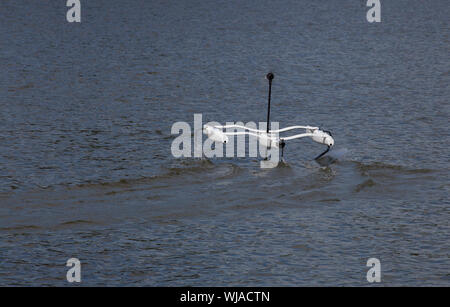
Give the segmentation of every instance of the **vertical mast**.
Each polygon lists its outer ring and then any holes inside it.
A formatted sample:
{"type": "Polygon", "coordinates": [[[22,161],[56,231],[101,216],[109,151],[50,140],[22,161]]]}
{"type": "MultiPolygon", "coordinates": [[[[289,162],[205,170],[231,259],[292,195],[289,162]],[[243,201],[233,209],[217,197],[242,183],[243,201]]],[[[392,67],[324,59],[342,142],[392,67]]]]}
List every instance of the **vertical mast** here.
{"type": "Polygon", "coordinates": [[[271,94],[272,81],[274,78],[274,74],[270,72],[270,73],[267,74],[266,77],[269,81],[269,87],[268,100],[268,104],[267,121],[267,134],[269,133],[270,127],[270,112],[271,94]]]}

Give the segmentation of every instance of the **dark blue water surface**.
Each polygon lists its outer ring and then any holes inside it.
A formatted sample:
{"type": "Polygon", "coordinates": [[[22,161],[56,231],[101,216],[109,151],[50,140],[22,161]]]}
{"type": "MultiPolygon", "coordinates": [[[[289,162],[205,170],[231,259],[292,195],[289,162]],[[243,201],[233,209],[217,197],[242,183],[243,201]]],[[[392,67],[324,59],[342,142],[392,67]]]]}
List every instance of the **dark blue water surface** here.
{"type": "Polygon", "coordinates": [[[412,0],[382,1],[381,23],[366,22],[366,1],[305,1],[301,0],[183,1],[105,0],[81,1],[82,23],[67,23],[65,1],[1,0],[0,13],[0,285],[66,285],[67,259],[77,257],[82,263],[82,285],[209,286],[247,286],[366,285],[367,259],[374,257],[381,261],[383,286],[450,285],[449,114],[450,82],[449,2],[445,0],[412,0]],[[171,154],[171,124],[181,120],[193,125],[194,112],[203,114],[203,121],[265,121],[266,114],[267,81],[263,78],[268,71],[274,71],[271,119],[283,127],[302,124],[320,126],[333,131],[337,162],[324,166],[311,161],[324,148],[308,140],[293,141],[286,146],[285,163],[273,169],[261,169],[257,158],[175,159],[171,154]]]}

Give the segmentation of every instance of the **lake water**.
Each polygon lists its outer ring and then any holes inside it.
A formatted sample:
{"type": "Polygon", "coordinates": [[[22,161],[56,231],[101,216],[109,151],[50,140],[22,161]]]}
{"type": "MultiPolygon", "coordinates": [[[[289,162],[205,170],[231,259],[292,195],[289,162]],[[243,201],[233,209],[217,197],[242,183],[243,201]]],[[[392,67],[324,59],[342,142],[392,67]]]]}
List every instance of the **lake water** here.
{"type": "Polygon", "coordinates": [[[449,113],[450,82],[449,2],[444,0],[424,1],[414,0],[382,1],[381,23],[366,22],[366,1],[249,1],[143,1],[81,1],[81,24],[67,23],[65,1],[2,1],[0,10],[0,285],[66,285],[67,259],[77,257],[82,263],[82,285],[197,286],[368,286],[366,261],[373,257],[380,259],[383,286],[450,286],[449,113]],[[311,159],[325,148],[306,139],[289,142],[285,152],[286,162],[273,169],[261,169],[257,158],[174,158],[171,154],[172,124],[181,120],[193,125],[194,113],[201,113],[205,121],[265,121],[266,115],[267,81],[264,77],[270,71],[274,72],[271,120],[279,122],[281,127],[300,124],[318,126],[333,131],[335,163],[320,165],[311,159]]]}

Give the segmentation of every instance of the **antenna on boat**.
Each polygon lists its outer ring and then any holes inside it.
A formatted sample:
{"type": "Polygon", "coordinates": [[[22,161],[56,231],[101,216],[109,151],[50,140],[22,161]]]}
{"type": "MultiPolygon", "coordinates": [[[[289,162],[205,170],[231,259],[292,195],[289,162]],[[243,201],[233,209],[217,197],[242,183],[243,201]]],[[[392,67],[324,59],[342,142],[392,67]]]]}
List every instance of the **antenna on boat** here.
{"type": "MultiPolygon", "coordinates": [[[[266,133],[269,134],[270,128],[270,112],[271,94],[272,81],[274,78],[274,74],[271,72],[269,72],[266,76],[269,82],[268,104],[267,123],[267,128],[266,133]]],[[[284,154],[284,148],[286,143],[285,143],[283,139],[281,139],[279,143],[281,150],[281,154],[282,158],[284,154]]]]}
{"type": "Polygon", "coordinates": [[[267,128],[266,133],[269,134],[270,126],[270,112],[271,94],[272,81],[274,78],[274,74],[270,72],[266,75],[266,77],[269,82],[269,86],[268,101],[268,105],[267,122],[267,128]]]}

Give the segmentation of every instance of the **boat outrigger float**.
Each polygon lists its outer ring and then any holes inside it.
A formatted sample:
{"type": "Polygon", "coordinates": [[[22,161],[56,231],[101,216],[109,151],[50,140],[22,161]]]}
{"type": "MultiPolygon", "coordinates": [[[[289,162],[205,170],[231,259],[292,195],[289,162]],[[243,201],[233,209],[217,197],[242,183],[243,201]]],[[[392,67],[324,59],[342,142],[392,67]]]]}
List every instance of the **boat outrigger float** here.
{"type": "Polygon", "coordinates": [[[266,76],[269,82],[268,106],[267,119],[267,131],[255,129],[240,125],[217,125],[213,126],[204,124],[203,131],[208,137],[210,139],[216,142],[224,143],[228,143],[228,136],[243,135],[249,135],[257,137],[261,145],[267,148],[275,147],[281,149],[281,156],[283,157],[286,141],[307,137],[309,137],[315,142],[326,145],[328,148],[314,159],[317,160],[329,152],[334,144],[334,140],[330,131],[322,130],[318,127],[308,126],[292,126],[276,130],[270,130],[270,110],[272,79],[274,79],[274,73],[268,73],[266,76]],[[279,134],[288,131],[297,129],[302,129],[306,131],[303,133],[285,137],[279,137],[279,134]],[[222,130],[227,128],[231,129],[234,128],[247,130],[246,131],[234,132],[225,132],[222,130]]]}

